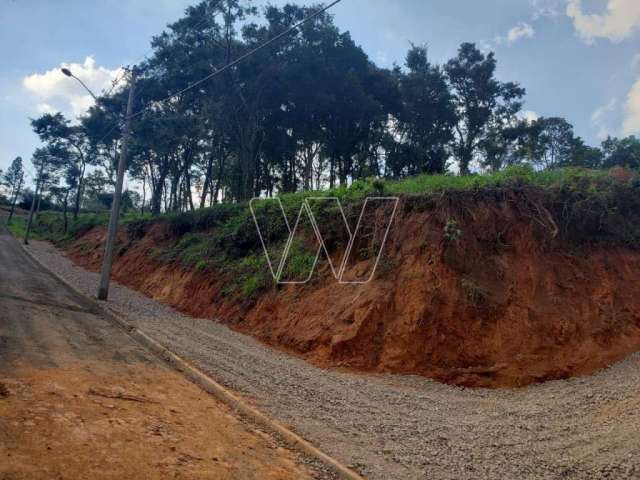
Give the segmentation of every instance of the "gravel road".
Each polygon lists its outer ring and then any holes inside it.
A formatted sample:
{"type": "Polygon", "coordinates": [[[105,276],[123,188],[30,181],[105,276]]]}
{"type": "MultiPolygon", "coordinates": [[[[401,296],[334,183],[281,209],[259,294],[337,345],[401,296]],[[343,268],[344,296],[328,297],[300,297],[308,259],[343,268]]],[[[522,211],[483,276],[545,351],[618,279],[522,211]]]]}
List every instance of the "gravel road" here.
{"type": "MultiPolygon", "coordinates": [[[[553,382],[513,391],[469,390],[445,386],[420,377],[391,375],[356,375],[318,369],[301,360],[278,352],[212,321],[187,317],[136,292],[119,285],[113,285],[110,303],[113,308],[162,344],[193,362],[221,383],[239,392],[266,413],[286,424],[328,453],[372,479],[640,479],[640,355],[636,355],[594,376],[553,382]]],[[[48,244],[33,242],[29,250],[44,264],[86,293],[95,294],[98,276],[74,265],[48,244]]]]}

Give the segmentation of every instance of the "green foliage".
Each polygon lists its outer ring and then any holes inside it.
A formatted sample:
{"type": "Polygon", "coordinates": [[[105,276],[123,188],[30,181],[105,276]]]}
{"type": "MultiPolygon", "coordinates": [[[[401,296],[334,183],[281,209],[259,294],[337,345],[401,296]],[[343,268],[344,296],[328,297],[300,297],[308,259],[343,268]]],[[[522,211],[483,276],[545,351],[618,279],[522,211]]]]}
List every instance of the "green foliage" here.
{"type": "Polygon", "coordinates": [[[166,216],[166,219],[169,227],[169,231],[175,236],[181,236],[193,231],[195,222],[193,212],[185,212],[183,213],[173,213],[166,216]]]}
{"type": "Polygon", "coordinates": [[[305,281],[308,277],[314,264],[316,257],[315,252],[312,252],[308,249],[299,241],[294,241],[291,245],[288,254],[287,259],[280,278],[284,281],[305,281]]]}
{"type": "Polygon", "coordinates": [[[23,239],[26,231],[26,217],[14,215],[12,222],[8,224],[8,228],[15,238],[19,239],[23,239]]]}
{"type": "MultiPolygon", "coordinates": [[[[463,176],[437,175],[421,175],[401,181],[365,180],[354,182],[351,187],[340,187],[322,192],[299,192],[282,195],[281,200],[291,224],[295,221],[305,197],[339,197],[349,220],[353,221],[358,216],[363,201],[367,196],[384,195],[439,197],[449,192],[466,191],[478,192],[515,191],[530,192],[533,186],[542,189],[551,206],[557,206],[558,210],[551,213],[561,226],[561,234],[573,245],[595,242],[608,242],[633,246],[640,245],[640,230],[635,219],[640,211],[640,181],[624,183],[609,176],[606,171],[575,168],[563,168],[540,172],[525,166],[513,166],[492,174],[463,176]]],[[[153,217],[130,214],[123,217],[122,223],[131,239],[141,239],[155,222],[166,222],[174,240],[157,253],[157,259],[164,262],[175,262],[202,272],[214,271],[229,280],[225,286],[225,294],[253,297],[271,287],[273,282],[248,204],[219,204],[214,207],[181,214],[175,213],[153,217]]],[[[63,236],[61,215],[56,212],[43,212],[38,216],[33,229],[35,235],[57,241],[78,237],[95,226],[107,224],[108,214],[81,214],[77,221],[71,221],[68,236],[63,236]]],[[[270,247],[272,261],[277,262],[289,235],[277,202],[255,202],[256,215],[270,218],[263,231],[270,247]]],[[[296,240],[291,246],[282,279],[292,281],[305,280],[315,260],[314,239],[306,239],[313,243],[310,248],[301,240],[296,240]]],[[[313,210],[319,223],[325,225],[328,239],[340,235],[339,210],[334,204],[326,203],[313,210]]],[[[443,238],[447,244],[456,243],[463,234],[455,219],[449,218],[443,229],[443,238]]],[[[15,234],[22,233],[23,218],[19,217],[12,228],[15,234]]],[[[390,271],[394,262],[383,255],[381,262],[383,275],[388,262],[390,271]]]]}
{"type": "Polygon", "coordinates": [[[72,221],[69,226],[69,237],[74,238],[81,236],[97,226],[108,224],[109,217],[109,213],[101,213],[99,214],[88,214],[80,215],[77,220],[72,221]]]}
{"type": "Polygon", "coordinates": [[[458,241],[462,235],[462,231],[458,227],[458,223],[453,219],[448,219],[443,229],[443,237],[446,243],[454,243],[458,241]]]}
{"type": "Polygon", "coordinates": [[[127,231],[129,237],[135,240],[143,238],[146,234],[153,223],[152,217],[143,218],[139,217],[134,217],[123,221],[123,225],[126,227],[127,231]]]}

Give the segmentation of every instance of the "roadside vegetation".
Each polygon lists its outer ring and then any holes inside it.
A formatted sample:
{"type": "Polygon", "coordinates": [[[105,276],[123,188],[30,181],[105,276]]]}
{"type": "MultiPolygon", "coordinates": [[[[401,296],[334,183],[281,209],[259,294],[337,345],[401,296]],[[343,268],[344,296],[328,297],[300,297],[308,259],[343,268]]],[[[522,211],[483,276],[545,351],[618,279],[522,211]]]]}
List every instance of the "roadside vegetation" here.
{"type": "MultiPolygon", "coordinates": [[[[130,210],[183,213],[223,203],[239,205],[254,197],[293,194],[292,201],[317,190],[329,190],[331,195],[358,196],[375,189],[399,194],[491,185],[511,175],[515,167],[554,171],[566,167],[607,169],[616,165],[640,168],[640,140],[634,137],[608,138],[598,146],[587,145],[562,116],[530,118],[523,111],[527,93],[522,85],[497,78],[498,58],[472,43],[462,43],[453,57],[440,64],[433,63],[426,45],[411,44],[402,63],[389,69],[379,65],[325,12],[256,54],[250,53],[317,10],[294,4],[258,8],[252,0],[203,0],[186,9],[183,16],[154,37],[150,57],[138,66],[135,109],[128,159],[129,189],[123,194],[123,207],[130,210]],[[208,72],[246,54],[246,59],[208,82],[199,82],[208,72]],[[177,96],[172,94],[197,83],[201,87],[177,96]],[[493,172],[489,175],[469,176],[473,172],[493,172]]],[[[35,190],[43,211],[48,205],[61,211],[66,228],[77,222],[81,212],[110,208],[122,132],[115,128],[127,105],[129,75],[125,75],[74,123],[61,113],[47,113],[31,120],[31,127],[43,144],[31,156],[35,183],[24,189],[17,175],[6,176],[9,198],[18,191],[22,208],[28,209],[35,190]]],[[[546,182],[544,174],[529,180],[546,182]]]]}
{"type": "MultiPolygon", "coordinates": [[[[7,226],[9,230],[16,238],[20,239],[24,238],[25,233],[26,229],[26,217],[19,215],[14,215],[12,221],[7,226]]],[[[51,234],[48,230],[45,232],[45,236],[47,239],[51,238],[51,234]]]]}
{"type": "MultiPolygon", "coordinates": [[[[420,175],[399,181],[374,179],[357,181],[348,187],[340,187],[329,190],[290,193],[279,196],[291,227],[297,218],[302,202],[309,197],[339,197],[351,225],[355,223],[364,199],[373,196],[398,196],[407,201],[426,201],[463,195],[480,197],[505,192],[537,192],[543,196],[557,218],[564,238],[577,245],[586,242],[605,242],[634,247],[640,243],[640,230],[633,220],[640,209],[640,182],[633,171],[622,169],[623,179],[609,171],[577,168],[566,168],[537,172],[529,167],[510,167],[500,171],[484,175],[420,175]]],[[[214,271],[230,279],[225,286],[225,294],[241,294],[245,298],[251,298],[274,285],[247,202],[217,204],[212,207],[184,212],[173,212],[154,216],[132,212],[122,215],[121,226],[132,241],[142,238],[155,223],[165,223],[171,240],[154,254],[154,258],[163,263],[178,263],[184,267],[204,273],[214,271]]],[[[64,233],[60,212],[41,212],[34,223],[33,231],[36,236],[60,243],[76,239],[92,229],[107,224],[109,214],[79,214],[77,220],[72,220],[64,233]]],[[[263,231],[273,262],[277,262],[290,232],[274,200],[255,203],[254,209],[263,231]]],[[[286,278],[302,279],[315,259],[316,242],[297,239],[292,245],[285,269],[286,278]]],[[[331,225],[338,219],[336,206],[313,210],[319,223],[331,225]]],[[[450,241],[454,230],[456,238],[461,234],[452,218],[443,228],[443,241],[450,241]]],[[[18,237],[24,233],[24,220],[19,216],[10,228],[18,237]]]]}

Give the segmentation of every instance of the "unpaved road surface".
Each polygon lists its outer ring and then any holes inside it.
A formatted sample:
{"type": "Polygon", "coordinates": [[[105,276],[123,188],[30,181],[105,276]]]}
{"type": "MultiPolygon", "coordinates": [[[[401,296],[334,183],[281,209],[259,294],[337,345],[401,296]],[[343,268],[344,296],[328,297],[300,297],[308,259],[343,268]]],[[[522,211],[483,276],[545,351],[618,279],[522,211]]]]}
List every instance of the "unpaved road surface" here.
{"type": "Polygon", "coordinates": [[[101,315],[98,310],[31,261],[12,238],[0,226],[0,479],[166,479],[285,479],[312,478],[309,470],[298,463],[298,458],[278,445],[275,439],[232,416],[229,410],[179,375],[167,368],[101,315]]]}
{"type": "MultiPolygon", "coordinates": [[[[594,376],[554,382],[518,390],[468,390],[442,385],[423,378],[397,375],[367,376],[318,369],[301,360],[270,349],[247,337],[209,320],[192,319],[124,287],[114,285],[110,305],[134,324],[174,351],[194,362],[223,384],[238,391],[262,410],[285,423],[328,453],[373,479],[636,479],[640,479],[640,355],[636,355],[594,376]]],[[[48,244],[36,243],[30,249],[40,260],[82,290],[94,294],[97,276],[74,265],[48,244]]]]}

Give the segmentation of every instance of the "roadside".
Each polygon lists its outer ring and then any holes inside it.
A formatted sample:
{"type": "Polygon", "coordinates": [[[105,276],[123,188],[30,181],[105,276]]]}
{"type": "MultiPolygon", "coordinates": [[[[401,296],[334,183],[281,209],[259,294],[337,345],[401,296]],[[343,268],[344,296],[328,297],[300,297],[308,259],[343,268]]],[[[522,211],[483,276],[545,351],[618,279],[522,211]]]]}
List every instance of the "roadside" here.
{"type": "Polygon", "coordinates": [[[276,439],[234,416],[228,408],[163,364],[114,325],[90,304],[33,263],[4,229],[0,227],[0,456],[0,479],[94,478],[99,479],[131,478],[238,479],[283,479],[314,478],[315,473],[303,464],[304,460],[281,446],[276,439]]]}
{"type": "MultiPolygon", "coordinates": [[[[640,469],[640,355],[636,355],[594,376],[546,383],[524,389],[495,391],[452,388],[419,377],[391,375],[356,375],[318,369],[299,359],[282,354],[214,322],[187,317],[122,286],[113,284],[110,305],[132,323],[172,350],[193,362],[221,383],[248,398],[259,408],[284,423],[334,457],[373,479],[402,478],[464,479],[479,478],[638,478],[640,469]]],[[[87,294],[94,295],[97,276],[74,265],[48,244],[34,241],[29,250],[42,262],[87,294]]]]}

